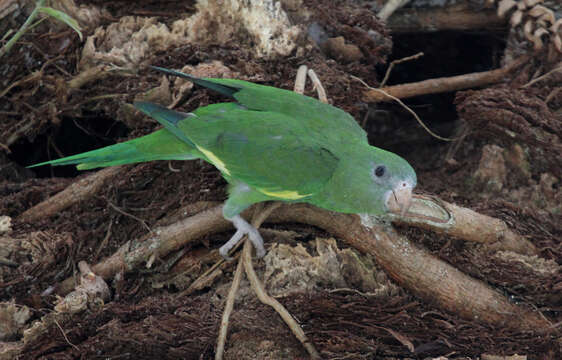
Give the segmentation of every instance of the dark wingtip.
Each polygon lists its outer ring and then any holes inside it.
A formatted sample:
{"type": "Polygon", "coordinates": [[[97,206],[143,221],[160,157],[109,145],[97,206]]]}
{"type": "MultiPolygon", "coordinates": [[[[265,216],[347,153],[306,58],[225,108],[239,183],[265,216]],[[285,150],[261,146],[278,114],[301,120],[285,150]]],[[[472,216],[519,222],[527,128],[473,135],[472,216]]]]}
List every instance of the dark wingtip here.
{"type": "Polygon", "coordinates": [[[178,71],[150,65],[149,68],[172,76],[176,76],[184,78],[200,86],[202,86],[212,90],[229,97],[234,97],[233,95],[241,89],[234,87],[218,83],[213,81],[213,79],[200,78],[178,71]]]}
{"type": "Polygon", "coordinates": [[[200,79],[191,75],[184,73],[180,71],[174,70],[156,66],[149,65],[149,69],[150,68],[157,71],[162,72],[169,75],[185,78],[191,81],[196,82],[196,80],[200,80],[200,79]]]}
{"type": "Polygon", "coordinates": [[[135,108],[149,115],[150,110],[153,108],[154,108],[155,104],[149,102],[141,101],[135,101],[133,104],[135,108]]]}
{"type": "Polygon", "coordinates": [[[159,107],[155,104],[149,102],[139,101],[135,101],[133,104],[136,109],[140,111],[149,116],[152,116],[154,111],[159,107]]]}

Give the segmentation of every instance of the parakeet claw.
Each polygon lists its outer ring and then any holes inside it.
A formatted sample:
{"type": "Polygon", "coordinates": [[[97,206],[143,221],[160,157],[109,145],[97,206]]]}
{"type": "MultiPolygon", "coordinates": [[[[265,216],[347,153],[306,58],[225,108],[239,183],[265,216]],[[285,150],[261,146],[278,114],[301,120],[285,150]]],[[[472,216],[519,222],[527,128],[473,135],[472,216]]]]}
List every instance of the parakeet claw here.
{"type": "Polygon", "coordinates": [[[249,240],[251,241],[254,246],[256,250],[256,256],[261,259],[266,253],[263,242],[263,239],[257,229],[247,222],[240,216],[236,215],[230,219],[237,230],[236,232],[227,243],[224,244],[219,250],[220,255],[226,260],[232,260],[232,258],[228,256],[228,252],[242,239],[244,235],[248,235],[249,240]]]}

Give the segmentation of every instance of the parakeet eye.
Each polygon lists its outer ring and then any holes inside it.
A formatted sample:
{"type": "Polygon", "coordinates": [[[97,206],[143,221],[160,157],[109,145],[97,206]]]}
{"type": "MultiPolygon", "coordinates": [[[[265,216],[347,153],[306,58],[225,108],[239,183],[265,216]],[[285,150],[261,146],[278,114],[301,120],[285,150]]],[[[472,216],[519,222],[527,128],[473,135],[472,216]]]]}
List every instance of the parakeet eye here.
{"type": "Polygon", "coordinates": [[[383,177],[386,172],[386,167],[383,165],[379,165],[381,166],[377,166],[374,172],[377,177],[383,177]]]}

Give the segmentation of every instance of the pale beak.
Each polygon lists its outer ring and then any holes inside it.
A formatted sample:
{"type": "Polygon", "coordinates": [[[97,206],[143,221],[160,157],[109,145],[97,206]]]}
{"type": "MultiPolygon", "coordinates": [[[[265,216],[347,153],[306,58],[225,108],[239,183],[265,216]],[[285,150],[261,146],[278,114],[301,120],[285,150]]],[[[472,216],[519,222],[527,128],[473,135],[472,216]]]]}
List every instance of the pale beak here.
{"type": "Polygon", "coordinates": [[[402,185],[397,188],[393,189],[387,201],[387,206],[390,211],[404,216],[408,210],[411,204],[412,196],[412,186],[402,186],[402,185]]]}

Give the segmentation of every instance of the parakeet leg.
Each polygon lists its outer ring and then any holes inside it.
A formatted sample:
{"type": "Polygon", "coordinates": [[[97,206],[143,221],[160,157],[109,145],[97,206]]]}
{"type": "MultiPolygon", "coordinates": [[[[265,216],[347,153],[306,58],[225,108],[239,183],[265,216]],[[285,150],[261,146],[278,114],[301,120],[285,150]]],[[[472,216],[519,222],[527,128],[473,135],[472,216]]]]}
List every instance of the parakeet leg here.
{"type": "Polygon", "coordinates": [[[255,247],[256,251],[256,257],[261,258],[265,255],[266,251],[263,243],[263,239],[257,229],[243,219],[239,214],[230,219],[237,230],[236,232],[227,243],[226,243],[219,249],[219,253],[226,259],[229,259],[228,254],[231,248],[235,246],[242,238],[243,236],[247,234],[249,239],[255,247]]]}
{"type": "Polygon", "coordinates": [[[222,257],[226,260],[232,260],[233,258],[228,255],[229,251],[240,241],[245,234],[242,230],[237,230],[235,234],[230,238],[230,240],[220,247],[219,252],[222,257]]]}
{"type": "Polygon", "coordinates": [[[263,244],[263,240],[258,230],[242,218],[239,214],[251,205],[260,202],[270,200],[267,196],[252,189],[246,184],[241,182],[233,182],[229,187],[229,197],[223,207],[223,216],[228,220],[232,222],[237,231],[228,242],[223,245],[218,251],[224,259],[229,259],[228,253],[242,238],[246,234],[256,249],[256,255],[259,259],[264,256],[266,252],[263,244]]]}

